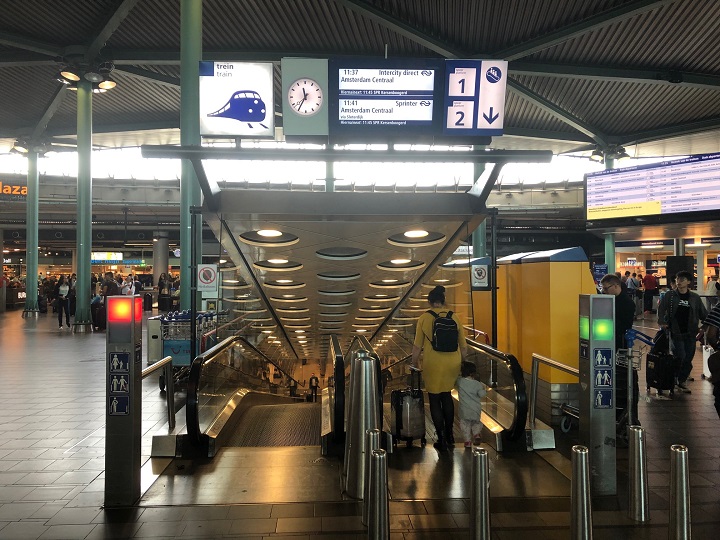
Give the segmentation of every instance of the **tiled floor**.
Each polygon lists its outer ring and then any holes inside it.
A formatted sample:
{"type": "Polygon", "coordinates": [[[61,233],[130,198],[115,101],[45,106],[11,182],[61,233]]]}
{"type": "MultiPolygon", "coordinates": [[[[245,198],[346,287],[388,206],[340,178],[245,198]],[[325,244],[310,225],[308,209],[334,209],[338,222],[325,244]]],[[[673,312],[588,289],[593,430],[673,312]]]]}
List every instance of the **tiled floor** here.
{"type": "MultiPolygon", "coordinates": [[[[169,474],[159,477],[136,508],[103,510],[104,438],[104,334],[77,334],[57,330],[57,321],[51,316],[23,320],[17,310],[0,316],[0,539],[125,538],[313,538],[363,538],[367,535],[360,521],[361,506],[339,494],[338,463],[320,460],[317,446],[302,450],[274,449],[279,455],[259,449],[227,449],[212,463],[171,463],[169,474]],[[257,452],[256,465],[265,467],[265,474],[247,483],[221,469],[232,462],[232,452],[257,452]],[[233,499],[194,499],[187,486],[194,482],[200,488],[193,493],[217,494],[210,484],[222,481],[224,493],[238,493],[233,499]],[[298,494],[314,482],[306,501],[285,502],[280,496],[296,484],[298,494]],[[267,496],[242,497],[253,488],[267,496]],[[179,496],[183,484],[186,498],[179,496]]],[[[720,538],[720,421],[712,405],[711,384],[699,379],[698,354],[691,395],[679,395],[675,401],[641,401],[640,418],[647,431],[651,514],[651,523],[640,527],[625,518],[627,453],[619,451],[619,496],[594,501],[594,538],[666,538],[667,524],[670,444],[685,443],[690,449],[693,538],[720,538]]],[[[399,539],[466,538],[468,525],[468,453],[461,449],[442,457],[430,447],[390,455],[391,537],[399,539]]],[[[491,452],[491,502],[493,539],[569,539],[569,481],[548,465],[543,453],[498,456],[491,452]]],[[[143,455],[149,455],[150,434],[165,422],[164,401],[153,378],[143,384],[143,455]]],[[[565,449],[573,443],[573,432],[559,443],[565,449]]]]}

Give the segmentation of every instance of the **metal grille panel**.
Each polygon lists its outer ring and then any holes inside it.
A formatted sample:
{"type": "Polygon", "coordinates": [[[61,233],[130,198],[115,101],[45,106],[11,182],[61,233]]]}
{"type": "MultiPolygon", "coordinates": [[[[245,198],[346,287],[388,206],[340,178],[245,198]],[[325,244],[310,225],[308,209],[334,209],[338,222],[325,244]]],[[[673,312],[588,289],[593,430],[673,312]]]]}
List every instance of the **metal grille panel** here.
{"type": "Polygon", "coordinates": [[[287,405],[263,405],[253,407],[244,414],[235,433],[229,440],[226,446],[247,447],[286,446],[308,446],[320,444],[320,436],[321,414],[320,403],[303,403],[287,405]]]}

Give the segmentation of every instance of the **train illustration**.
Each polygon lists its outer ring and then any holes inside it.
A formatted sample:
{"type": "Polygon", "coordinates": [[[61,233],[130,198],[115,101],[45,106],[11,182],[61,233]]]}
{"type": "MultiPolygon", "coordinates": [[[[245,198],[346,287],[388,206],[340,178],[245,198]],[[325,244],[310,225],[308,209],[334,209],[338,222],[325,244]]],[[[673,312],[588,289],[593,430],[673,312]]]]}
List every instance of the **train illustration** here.
{"type": "Polygon", "coordinates": [[[208,114],[207,117],[219,117],[228,118],[248,123],[248,127],[253,128],[252,123],[259,123],[264,129],[268,127],[261,123],[266,119],[266,105],[258,93],[251,90],[241,90],[233,93],[225,105],[216,111],[208,114]]]}

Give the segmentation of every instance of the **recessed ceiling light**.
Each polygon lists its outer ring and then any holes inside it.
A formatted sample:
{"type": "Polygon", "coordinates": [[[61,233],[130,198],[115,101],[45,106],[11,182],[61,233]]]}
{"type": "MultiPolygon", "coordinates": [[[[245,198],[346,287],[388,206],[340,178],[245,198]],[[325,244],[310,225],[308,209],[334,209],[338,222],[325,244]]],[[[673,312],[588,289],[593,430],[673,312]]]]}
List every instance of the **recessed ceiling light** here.
{"type": "Polygon", "coordinates": [[[398,281],[397,279],[382,279],[382,282],[385,283],[394,283],[398,281]]]}
{"type": "Polygon", "coordinates": [[[411,259],[393,259],[389,262],[396,265],[407,264],[411,262],[411,259]]]}
{"type": "Polygon", "coordinates": [[[263,229],[257,231],[257,234],[264,237],[277,237],[282,235],[282,232],[272,229],[263,229]]]}
{"type": "Polygon", "coordinates": [[[268,262],[272,264],[284,264],[288,263],[288,260],[286,259],[276,258],[278,259],[268,259],[268,262]]]}
{"type": "Polygon", "coordinates": [[[295,330],[295,333],[300,333],[298,334],[305,333],[305,330],[295,330]]]}
{"type": "Polygon", "coordinates": [[[288,283],[292,283],[292,280],[288,279],[279,279],[275,281],[278,283],[282,283],[280,284],[288,283]]]}
{"type": "Polygon", "coordinates": [[[404,236],[410,238],[422,238],[428,235],[428,232],[424,230],[409,230],[404,233],[404,236]]]}

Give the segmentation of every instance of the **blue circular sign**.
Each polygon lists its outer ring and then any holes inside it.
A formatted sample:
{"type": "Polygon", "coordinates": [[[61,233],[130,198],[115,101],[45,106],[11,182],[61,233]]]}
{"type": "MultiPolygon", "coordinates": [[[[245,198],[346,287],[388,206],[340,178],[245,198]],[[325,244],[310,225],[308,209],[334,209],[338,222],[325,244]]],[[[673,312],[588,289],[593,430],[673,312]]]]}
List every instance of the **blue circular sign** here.
{"type": "Polygon", "coordinates": [[[494,66],[487,70],[486,75],[486,79],[491,83],[496,83],[500,81],[502,77],[502,72],[498,67],[494,66]]]}

